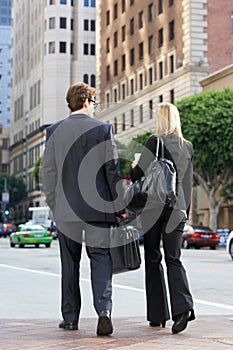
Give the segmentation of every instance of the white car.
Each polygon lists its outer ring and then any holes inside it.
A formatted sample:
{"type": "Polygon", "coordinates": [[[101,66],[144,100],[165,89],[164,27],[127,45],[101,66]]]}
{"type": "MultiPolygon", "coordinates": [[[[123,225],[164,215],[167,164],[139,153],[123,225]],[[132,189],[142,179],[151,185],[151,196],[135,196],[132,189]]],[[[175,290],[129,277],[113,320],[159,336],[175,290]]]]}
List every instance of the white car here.
{"type": "Polygon", "coordinates": [[[227,252],[229,253],[233,261],[233,231],[231,231],[228,236],[227,238],[226,247],[227,252]]]}

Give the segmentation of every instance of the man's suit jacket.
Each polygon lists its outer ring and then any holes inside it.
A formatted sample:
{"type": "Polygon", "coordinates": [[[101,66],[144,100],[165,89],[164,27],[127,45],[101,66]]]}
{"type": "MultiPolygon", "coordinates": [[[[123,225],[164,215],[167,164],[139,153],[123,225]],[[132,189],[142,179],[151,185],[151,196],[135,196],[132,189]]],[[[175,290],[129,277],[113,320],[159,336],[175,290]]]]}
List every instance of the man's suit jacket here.
{"type": "Polygon", "coordinates": [[[53,213],[54,220],[61,222],[73,222],[77,221],[94,222],[115,222],[115,214],[120,214],[124,212],[123,206],[123,192],[122,179],[120,171],[117,151],[111,124],[104,123],[85,114],[78,113],[72,114],[67,118],[52,125],[47,128],[47,140],[43,158],[42,173],[42,178],[43,190],[46,196],[46,200],[53,213]]]}

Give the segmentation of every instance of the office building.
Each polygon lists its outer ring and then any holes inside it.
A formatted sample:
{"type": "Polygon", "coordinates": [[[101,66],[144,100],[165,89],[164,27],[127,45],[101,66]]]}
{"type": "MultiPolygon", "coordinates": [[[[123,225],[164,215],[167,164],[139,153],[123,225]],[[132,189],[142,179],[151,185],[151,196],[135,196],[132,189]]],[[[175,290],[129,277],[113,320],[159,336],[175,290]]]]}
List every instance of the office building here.
{"type": "Polygon", "coordinates": [[[111,0],[100,2],[97,14],[97,82],[98,99],[102,106],[97,117],[113,124],[116,136],[121,141],[127,143],[134,136],[153,128],[153,109],[156,104],[163,101],[173,102],[202,91],[199,81],[211,73],[232,63],[233,42],[232,23],[233,4],[231,0],[147,0],[143,1],[131,0],[111,0]]]}
{"type": "Polygon", "coordinates": [[[11,0],[0,0],[0,124],[6,128],[10,126],[10,104],[11,82],[11,0]]]}
{"type": "Polygon", "coordinates": [[[43,152],[45,141],[45,127],[50,124],[68,116],[69,111],[66,105],[65,96],[70,85],[78,81],[84,81],[95,87],[96,68],[95,49],[95,25],[96,9],[94,0],[84,0],[80,1],[70,0],[18,0],[13,2],[12,13],[13,22],[12,31],[12,88],[11,111],[11,123],[10,170],[12,174],[23,175],[27,184],[28,197],[24,207],[44,205],[44,201],[32,175],[33,170],[36,162],[43,152]]]}

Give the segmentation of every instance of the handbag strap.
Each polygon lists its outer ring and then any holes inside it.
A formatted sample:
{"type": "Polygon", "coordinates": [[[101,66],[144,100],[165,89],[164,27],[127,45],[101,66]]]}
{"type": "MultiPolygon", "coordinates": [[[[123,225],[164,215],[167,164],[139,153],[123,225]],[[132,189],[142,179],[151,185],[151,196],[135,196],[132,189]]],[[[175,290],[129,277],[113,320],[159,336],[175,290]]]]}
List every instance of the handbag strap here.
{"type": "Polygon", "coordinates": [[[159,157],[159,148],[161,148],[161,157],[159,158],[164,158],[164,142],[162,138],[163,137],[156,136],[157,138],[157,142],[155,156],[157,160],[159,157]]]}

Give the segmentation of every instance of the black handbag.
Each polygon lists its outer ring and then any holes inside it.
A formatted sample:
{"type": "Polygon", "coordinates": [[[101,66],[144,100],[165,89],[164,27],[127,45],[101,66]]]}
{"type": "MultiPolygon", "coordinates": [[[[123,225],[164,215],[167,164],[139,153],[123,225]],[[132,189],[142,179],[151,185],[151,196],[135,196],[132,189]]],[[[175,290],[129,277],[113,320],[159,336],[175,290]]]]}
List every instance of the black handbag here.
{"type": "Polygon", "coordinates": [[[136,228],[123,222],[117,225],[112,227],[110,233],[110,254],[112,259],[113,269],[113,274],[116,274],[137,269],[140,268],[141,263],[141,259],[139,243],[139,234],[136,228]]]}
{"type": "Polygon", "coordinates": [[[155,158],[151,163],[148,168],[145,172],[145,176],[134,182],[130,184],[126,191],[125,196],[125,204],[127,209],[139,215],[143,210],[157,208],[161,207],[167,204],[174,206],[176,198],[176,170],[172,161],[164,158],[164,144],[162,138],[157,137],[157,144],[155,158]],[[159,148],[161,148],[161,158],[158,157],[159,153],[159,148]]]}

